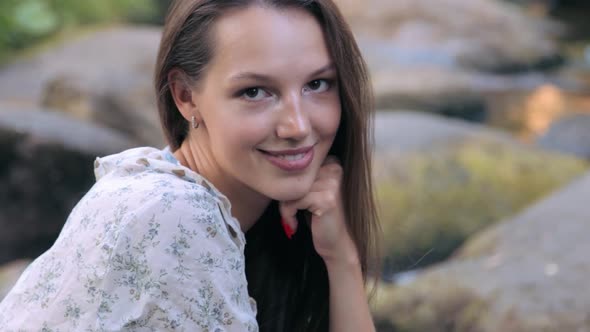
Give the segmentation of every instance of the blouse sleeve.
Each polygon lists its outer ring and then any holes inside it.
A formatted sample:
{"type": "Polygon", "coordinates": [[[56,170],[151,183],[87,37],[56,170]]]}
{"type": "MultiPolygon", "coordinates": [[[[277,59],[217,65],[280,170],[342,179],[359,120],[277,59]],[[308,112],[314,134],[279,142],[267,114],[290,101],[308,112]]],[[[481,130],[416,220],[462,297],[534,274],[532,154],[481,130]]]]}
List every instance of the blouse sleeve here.
{"type": "Polygon", "coordinates": [[[110,257],[100,296],[101,301],[97,322],[99,330],[112,331],[258,331],[255,304],[248,294],[244,270],[243,249],[234,241],[214,200],[204,192],[198,193],[172,192],[152,197],[137,209],[128,213],[113,247],[109,249],[110,257]]]}

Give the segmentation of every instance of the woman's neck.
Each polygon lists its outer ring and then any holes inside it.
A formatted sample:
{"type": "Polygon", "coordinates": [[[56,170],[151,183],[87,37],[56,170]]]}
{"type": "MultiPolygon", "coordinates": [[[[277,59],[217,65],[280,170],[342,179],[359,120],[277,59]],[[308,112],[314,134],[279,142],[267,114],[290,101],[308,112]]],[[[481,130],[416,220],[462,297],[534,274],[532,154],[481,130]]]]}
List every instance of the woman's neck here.
{"type": "Polygon", "coordinates": [[[198,144],[190,144],[191,140],[187,137],[180,148],[173,153],[177,160],[184,166],[189,168],[199,174],[214,185],[216,188],[228,198],[232,206],[232,214],[240,223],[241,230],[245,233],[252,227],[264,212],[272,200],[253,191],[229,176],[223,173],[221,169],[211,156],[209,152],[204,149],[198,144]]]}

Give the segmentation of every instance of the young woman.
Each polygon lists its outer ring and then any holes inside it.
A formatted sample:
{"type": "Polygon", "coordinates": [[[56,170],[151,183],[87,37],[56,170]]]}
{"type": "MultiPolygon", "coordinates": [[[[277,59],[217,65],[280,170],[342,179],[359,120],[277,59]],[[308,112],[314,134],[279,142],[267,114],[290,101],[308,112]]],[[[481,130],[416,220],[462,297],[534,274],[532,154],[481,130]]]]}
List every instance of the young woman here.
{"type": "Polygon", "coordinates": [[[350,30],[331,0],[184,0],[173,3],[164,30],[157,63],[155,80],[160,116],[169,145],[166,149],[138,148],[96,160],[97,183],[74,208],[54,246],[32,263],[0,305],[0,331],[32,330],[63,331],[374,331],[365,293],[367,275],[376,264],[378,229],[370,177],[370,126],[372,99],[365,66],[350,30]]]}

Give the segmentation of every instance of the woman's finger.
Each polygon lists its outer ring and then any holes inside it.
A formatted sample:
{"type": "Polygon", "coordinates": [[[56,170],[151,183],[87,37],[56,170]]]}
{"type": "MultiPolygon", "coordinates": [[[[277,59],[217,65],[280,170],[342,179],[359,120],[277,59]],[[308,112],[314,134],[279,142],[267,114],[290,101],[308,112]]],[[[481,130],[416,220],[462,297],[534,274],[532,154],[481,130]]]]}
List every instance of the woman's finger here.
{"type": "Polygon", "coordinates": [[[296,221],[295,214],[300,210],[306,210],[310,212],[315,216],[320,217],[326,212],[334,209],[337,205],[338,193],[331,191],[323,191],[319,192],[311,192],[303,198],[299,200],[279,203],[279,207],[282,217],[290,221],[296,221]]]}
{"type": "Polygon", "coordinates": [[[309,193],[302,198],[297,200],[278,203],[281,216],[287,235],[293,234],[297,231],[298,223],[296,216],[299,210],[306,210],[310,212],[315,216],[320,217],[327,211],[336,207],[342,174],[342,169],[339,159],[331,155],[325,159],[311,188],[309,193]]]}
{"type": "Polygon", "coordinates": [[[284,222],[295,232],[296,232],[298,225],[296,215],[299,210],[306,210],[310,212],[315,216],[319,217],[330,208],[329,201],[330,203],[329,197],[333,195],[329,192],[311,192],[301,199],[297,200],[279,203],[279,211],[284,222]]]}

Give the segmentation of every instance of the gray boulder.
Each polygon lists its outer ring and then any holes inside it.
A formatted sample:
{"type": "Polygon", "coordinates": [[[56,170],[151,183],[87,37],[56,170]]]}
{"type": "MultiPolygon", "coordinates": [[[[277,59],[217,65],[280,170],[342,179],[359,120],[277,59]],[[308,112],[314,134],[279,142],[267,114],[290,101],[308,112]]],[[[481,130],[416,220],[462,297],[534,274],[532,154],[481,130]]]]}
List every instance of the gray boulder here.
{"type": "Polygon", "coordinates": [[[519,7],[497,0],[428,0],[394,1],[372,0],[361,2],[353,0],[336,0],[343,12],[359,35],[389,41],[395,51],[392,55],[401,63],[410,65],[420,63],[429,65],[456,66],[481,70],[502,71],[525,70],[554,61],[559,57],[558,47],[553,39],[560,30],[556,24],[543,19],[529,16],[519,7]]]}
{"type": "Polygon", "coordinates": [[[560,54],[554,38],[561,29],[554,23],[540,18],[530,17],[519,7],[496,0],[441,0],[394,1],[374,0],[367,1],[337,0],[344,14],[351,23],[363,54],[370,68],[375,94],[377,107],[381,109],[417,109],[476,122],[485,122],[495,109],[489,98],[495,99],[507,93],[531,91],[546,83],[569,89],[576,89],[580,83],[573,78],[543,71],[545,68],[560,64],[560,54]]]}
{"type": "Polygon", "coordinates": [[[590,293],[587,286],[587,277],[590,273],[590,262],[586,254],[590,251],[590,242],[587,238],[590,233],[590,209],[586,201],[590,194],[590,174],[586,174],[565,188],[542,200],[518,215],[493,226],[471,239],[453,259],[420,273],[416,280],[404,286],[383,286],[374,309],[375,316],[404,331],[476,331],[480,332],[505,331],[523,332],[544,331],[590,331],[590,293]]]}
{"type": "Polygon", "coordinates": [[[113,153],[129,148],[133,145],[130,141],[113,130],[101,128],[48,111],[24,110],[0,111],[0,213],[0,264],[22,257],[35,257],[46,249],[53,243],[72,208],[94,182],[93,162],[96,157],[113,153]]]}
{"type": "Polygon", "coordinates": [[[506,133],[496,129],[422,112],[377,112],[375,133],[376,151],[374,162],[374,176],[382,228],[386,239],[383,246],[385,257],[384,278],[397,278],[395,272],[426,266],[446,259],[474,233],[502,219],[515,214],[525,207],[564,185],[588,170],[588,164],[578,158],[548,152],[519,142],[506,133]]]}
{"type": "Polygon", "coordinates": [[[537,145],[543,148],[567,154],[574,155],[578,157],[590,160],[590,115],[584,114],[577,114],[564,117],[552,123],[548,131],[537,139],[537,145]]]}
{"type": "Polygon", "coordinates": [[[0,102],[16,105],[38,106],[59,110],[79,119],[115,129],[128,136],[140,144],[159,146],[164,146],[164,139],[158,118],[152,81],[161,32],[160,28],[134,27],[123,27],[106,28],[90,33],[83,34],[72,40],[66,41],[28,59],[23,59],[0,70],[0,102]]]}
{"type": "Polygon", "coordinates": [[[518,145],[517,141],[508,133],[495,129],[459,120],[419,111],[377,111],[375,119],[375,135],[376,151],[377,155],[396,154],[430,149],[436,145],[452,144],[457,141],[464,141],[480,139],[513,145],[518,145]]]}

